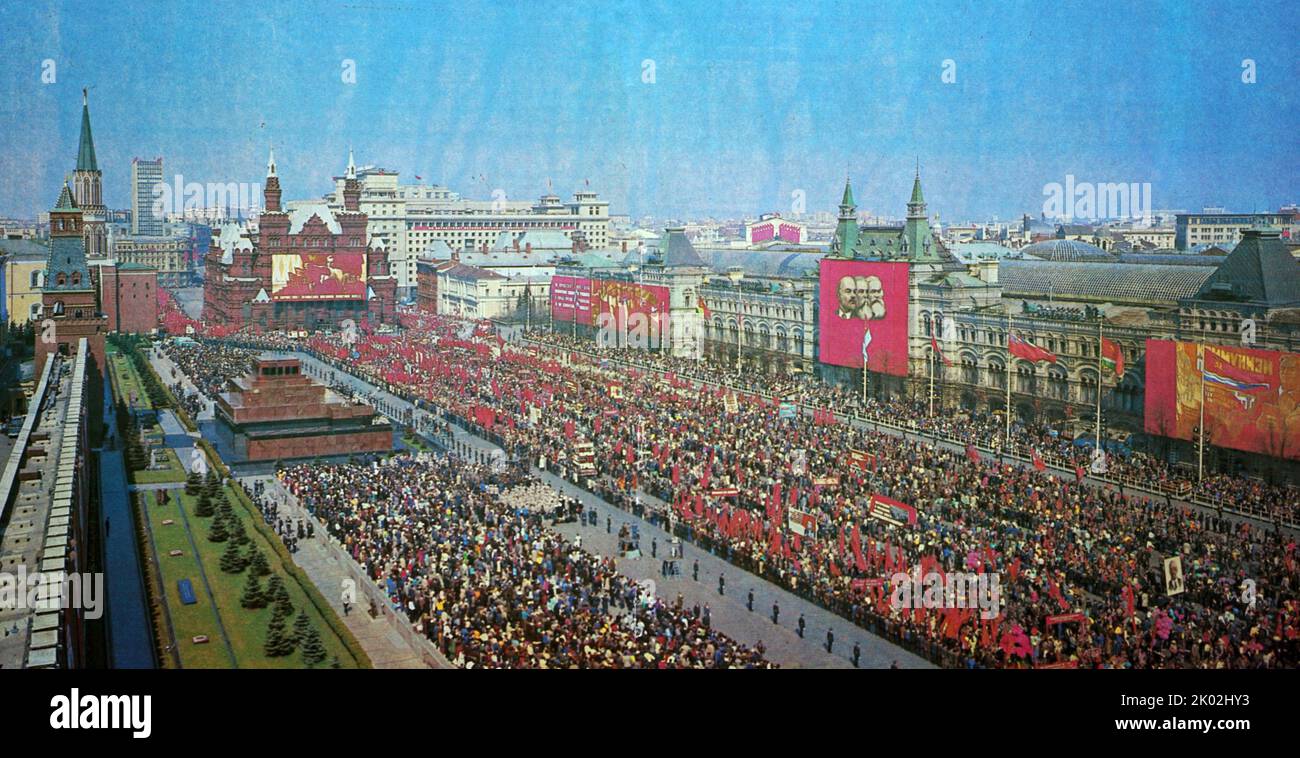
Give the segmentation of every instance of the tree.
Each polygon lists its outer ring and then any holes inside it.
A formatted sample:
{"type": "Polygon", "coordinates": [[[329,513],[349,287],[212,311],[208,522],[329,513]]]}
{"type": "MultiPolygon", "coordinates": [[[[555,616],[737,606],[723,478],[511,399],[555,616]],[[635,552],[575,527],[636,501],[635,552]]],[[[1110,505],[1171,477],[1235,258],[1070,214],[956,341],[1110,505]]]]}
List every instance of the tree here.
{"type": "Polygon", "coordinates": [[[263,553],[255,547],[251,547],[247,557],[251,575],[259,577],[269,575],[271,571],[270,565],[263,553]]]}
{"type": "Polygon", "coordinates": [[[279,574],[274,574],[268,581],[265,595],[278,614],[286,617],[293,613],[293,606],[286,588],[279,574]]]}
{"type": "Polygon", "coordinates": [[[210,497],[216,499],[220,493],[221,489],[221,484],[219,479],[214,470],[209,469],[204,484],[205,490],[210,497]]]}
{"type": "Polygon", "coordinates": [[[226,573],[235,574],[241,572],[245,566],[244,560],[237,546],[237,544],[233,539],[228,542],[219,562],[219,566],[222,571],[226,573]]]}
{"type": "Polygon", "coordinates": [[[217,543],[224,542],[229,539],[229,534],[226,528],[225,520],[219,517],[212,521],[208,534],[208,541],[217,543]]]}
{"type": "Polygon", "coordinates": [[[228,528],[232,542],[241,546],[252,543],[250,539],[247,535],[245,527],[242,520],[232,514],[227,516],[228,528]]]}
{"type": "Polygon", "coordinates": [[[202,486],[202,479],[197,472],[192,471],[187,474],[185,486],[185,494],[192,496],[198,495],[202,486]]]}
{"type": "Polygon", "coordinates": [[[270,601],[274,601],[284,589],[283,585],[283,581],[279,574],[274,574],[268,581],[266,588],[266,596],[270,601]]]}
{"type": "Polygon", "coordinates": [[[274,609],[268,627],[268,632],[264,648],[265,654],[270,657],[278,657],[291,654],[294,648],[294,641],[286,631],[284,615],[280,614],[278,609],[274,609]]]}
{"type": "Polygon", "coordinates": [[[304,663],[310,668],[324,661],[327,656],[327,652],[315,627],[308,625],[304,633],[300,634],[300,647],[304,663]]]}
{"type": "Polygon", "coordinates": [[[255,609],[265,607],[266,603],[258,578],[254,573],[250,572],[247,578],[240,601],[241,606],[248,609],[255,609]]]}
{"type": "Polygon", "coordinates": [[[214,510],[212,501],[205,491],[199,495],[195,510],[195,515],[201,517],[207,518],[214,516],[214,510]]]}

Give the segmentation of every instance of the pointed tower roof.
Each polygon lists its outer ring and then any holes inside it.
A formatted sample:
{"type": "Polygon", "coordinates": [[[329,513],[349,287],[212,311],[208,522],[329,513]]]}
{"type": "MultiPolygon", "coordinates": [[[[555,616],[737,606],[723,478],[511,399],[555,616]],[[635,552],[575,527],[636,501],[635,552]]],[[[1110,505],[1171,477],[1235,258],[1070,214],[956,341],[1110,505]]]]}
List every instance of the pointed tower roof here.
{"type": "Polygon", "coordinates": [[[851,206],[855,205],[849,178],[847,176],[841,203],[841,207],[851,206]]]}
{"type": "Polygon", "coordinates": [[[356,179],[356,169],[354,160],[352,147],[349,147],[348,163],[345,178],[350,179],[356,179]]]}
{"type": "Polygon", "coordinates": [[[267,169],[267,178],[277,176],[273,143],[270,145],[267,169]]]}
{"type": "Polygon", "coordinates": [[[665,230],[665,238],[661,245],[662,262],[665,267],[690,267],[705,266],[706,264],[686,235],[684,227],[672,227],[665,230]]]}
{"type": "Polygon", "coordinates": [[[77,210],[77,206],[74,199],[72,191],[66,181],[62,185],[61,191],[56,202],[54,210],[77,210]]]}
{"type": "Polygon", "coordinates": [[[919,165],[914,180],[914,182],[910,202],[912,204],[924,204],[924,200],[922,192],[920,176],[919,175],[919,165]]]}
{"type": "Polygon", "coordinates": [[[78,155],[76,167],[77,171],[98,171],[88,108],[88,92],[83,87],[83,108],[78,155]]]}
{"type": "Polygon", "coordinates": [[[1214,299],[1253,303],[1270,308],[1295,307],[1300,305],[1300,264],[1288,251],[1277,229],[1250,228],[1243,230],[1241,240],[1206,281],[1197,295],[1197,299],[1214,299]]]}

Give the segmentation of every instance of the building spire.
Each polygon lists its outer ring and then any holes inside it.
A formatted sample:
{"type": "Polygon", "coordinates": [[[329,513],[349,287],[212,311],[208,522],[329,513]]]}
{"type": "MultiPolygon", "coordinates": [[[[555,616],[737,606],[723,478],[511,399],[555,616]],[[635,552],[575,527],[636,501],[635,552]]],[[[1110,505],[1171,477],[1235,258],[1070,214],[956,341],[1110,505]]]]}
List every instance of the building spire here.
{"type": "Polygon", "coordinates": [[[83,87],[83,108],[80,137],[76,171],[98,171],[94,147],[88,107],[88,90],[83,87]]]}
{"type": "Polygon", "coordinates": [[[270,145],[267,172],[267,177],[276,177],[277,175],[274,153],[273,141],[270,145]]]}
{"type": "Polygon", "coordinates": [[[356,179],[356,169],[353,154],[353,150],[351,146],[349,146],[348,164],[345,176],[346,179],[356,179]]]}
{"type": "Polygon", "coordinates": [[[911,196],[909,203],[909,215],[916,211],[923,215],[925,211],[925,204],[922,192],[920,176],[919,175],[919,161],[918,159],[917,170],[911,196]]]}
{"type": "Polygon", "coordinates": [[[843,211],[847,208],[851,211],[855,209],[855,203],[852,193],[850,179],[846,174],[846,179],[844,191],[840,207],[843,216],[843,211]]]}

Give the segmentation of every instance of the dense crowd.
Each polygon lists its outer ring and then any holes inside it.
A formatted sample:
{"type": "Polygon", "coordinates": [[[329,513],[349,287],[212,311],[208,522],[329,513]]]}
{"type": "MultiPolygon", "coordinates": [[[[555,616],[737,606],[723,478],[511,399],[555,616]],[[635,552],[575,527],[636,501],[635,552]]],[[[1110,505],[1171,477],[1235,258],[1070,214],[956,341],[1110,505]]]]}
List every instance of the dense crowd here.
{"type": "Polygon", "coordinates": [[[591,555],[546,527],[545,520],[573,503],[543,497],[522,469],[495,470],[441,456],[395,456],[380,462],[325,467],[302,465],[278,473],[283,483],[373,579],[381,583],[417,630],[426,635],[457,665],[469,668],[770,668],[761,654],[719,633],[679,605],[667,605],[618,572],[611,560],[591,555]]]}
{"type": "MultiPolygon", "coordinates": [[[[1068,423],[1013,422],[1008,436],[1006,422],[1000,414],[972,411],[931,414],[928,401],[868,398],[864,404],[859,390],[830,385],[804,373],[773,377],[751,372],[736,372],[733,366],[707,358],[699,361],[656,352],[594,347],[590,340],[576,339],[563,333],[536,331],[527,334],[527,340],[550,345],[563,350],[578,350],[597,359],[640,367],[645,369],[727,386],[896,426],[948,441],[1006,451],[1025,460],[1038,456],[1047,463],[1072,470],[1080,468],[1091,470],[1094,442],[1091,432],[1077,444],[1068,423]]],[[[1272,521],[1282,518],[1291,523],[1300,523],[1300,488],[1292,484],[1272,484],[1244,476],[1212,475],[1199,482],[1159,458],[1104,443],[1109,448],[1104,479],[1110,481],[1136,483],[1146,488],[1194,496],[1199,500],[1272,521]]]]}
{"type": "MultiPolygon", "coordinates": [[[[475,428],[524,459],[582,482],[617,504],[643,499],[677,533],[711,548],[734,562],[947,665],[983,666],[1192,667],[1232,668],[1296,666],[1300,617],[1294,542],[1277,529],[1252,528],[1223,514],[1183,508],[1171,500],[1124,493],[1034,467],[1005,464],[978,454],[842,424],[823,412],[783,419],[775,402],[746,391],[775,389],[750,376],[734,403],[728,391],[696,384],[706,366],[663,374],[623,367],[554,347],[517,348],[485,335],[466,335],[461,321],[408,315],[407,332],[354,345],[318,334],[303,346],[326,360],[475,428]],[[888,601],[890,575],[924,564],[936,570],[991,572],[1000,578],[1005,608],[1001,618],[984,620],[969,612],[898,609],[888,601]],[[917,509],[916,524],[879,519],[871,506],[873,494],[893,498],[917,509]],[[1186,591],[1168,596],[1161,563],[1168,556],[1181,557],[1186,591]],[[593,467],[600,473],[581,478],[577,471],[593,467]]],[[[834,388],[804,386],[798,399],[813,407],[842,408],[834,388]]],[[[330,473],[314,471],[300,487],[322,477],[328,490],[330,473]]]]}
{"type": "MultiPolygon", "coordinates": [[[[229,380],[246,374],[251,370],[252,362],[258,351],[214,343],[182,342],[168,341],[162,347],[163,353],[181,373],[187,376],[203,395],[212,400],[221,392],[225,390],[229,380]]],[[[170,385],[179,382],[180,376],[163,377],[170,385]]]]}

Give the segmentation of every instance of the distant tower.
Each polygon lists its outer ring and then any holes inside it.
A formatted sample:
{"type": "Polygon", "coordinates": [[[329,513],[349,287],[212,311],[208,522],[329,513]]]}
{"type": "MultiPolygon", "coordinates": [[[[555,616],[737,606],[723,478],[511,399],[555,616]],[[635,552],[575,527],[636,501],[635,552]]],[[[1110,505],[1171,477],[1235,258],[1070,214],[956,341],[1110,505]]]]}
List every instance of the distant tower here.
{"type": "Polygon", "coordinates": [[[270,149],[268,160],[266,180],[264,188],[264,207],[265,211],[280,212],[281,190],[276,167],[273,144],[270,149]]]}
{"type": "Polygon", "coordinates": [[[88,107],[88,92],[83,88],[83,107],[76,169],[73,175],[72,192],[76,206],[81,210],[84,220],[83,228],[86,256],[93,258],[108,257],[106,222],[106,210],[102,198],[102,175],[97,165],[88,107]]]}
{"type": "Polygon", "coordinates": [[[833,253],[839,257],[850,258],[854,257],[858,241],[858,227],[856,209],[849,179],[846,177],[845,187],[839,209],[838,223],[833,244],[833,253]]]}
{"type": "Polygon", "coordinates": [[[349,148],[348,164],[345,174],[345,181],[343,193],[345,212],[360,212],[359,202],[361,193],[360,183],[358,183],[352,148],[349,148]]]}
{"type": "MultiPolygon", "coordinates": [[[[96,286],[92,281],[86,254],[84,211],[75,202],[72,189],[65,183],[54,208],[50,212],[50,246],[42,288],[43,316],[35,337],[36,372],[38,376],[53,352],[68,356],[76,354],[80,338],[86,337],[90,353],[88,357],[91,397],[98,397],[99,380],[104,374],[104,342],[108,319],[98,311],[96,286]]],[[[92,418],[92,445],[100,433],[101,403],[90,403],[92,418]]],[[[97,180],[93,189],[98,192],[97,180]]]]}
{"type": "Polygon", "coordinates": [[[907,206],[907,217],[904,230],[904,243],[909,259],[920,262],[936,262],[942,260],[935,245],[926,212],[926,204],[923,197],[918,167],[911,196],[907,206]]]}

